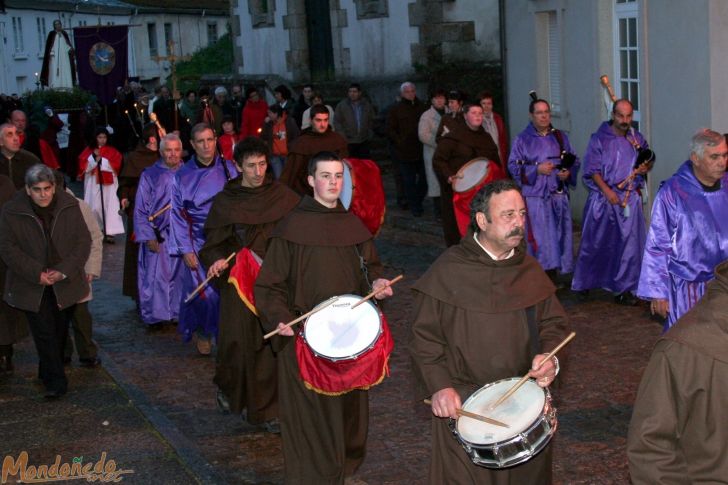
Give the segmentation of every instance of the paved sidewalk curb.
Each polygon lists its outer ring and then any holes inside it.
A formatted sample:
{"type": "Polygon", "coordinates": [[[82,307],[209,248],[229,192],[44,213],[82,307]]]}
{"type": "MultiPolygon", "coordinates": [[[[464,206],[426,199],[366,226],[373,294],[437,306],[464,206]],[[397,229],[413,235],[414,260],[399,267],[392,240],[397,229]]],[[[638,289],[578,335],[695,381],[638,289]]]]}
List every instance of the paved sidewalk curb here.
{"type": "MultiPolygon", "coordinates": [[[[115,363],[109,354],[99,347],[98,354],[102,361],[102,366],[119,387],[129,398],[131,402],[178,455],[182,463],[199,483],[227,485],[227,481],[222,478],[208,461],[203,458],[195,444],[182,434],[178,428],[158,409],[150,404],[144,393],[135,386],[129,383],[120,367],[115,363]]],[[[240,477],[254,482],[256,477],[240,477]]]]}

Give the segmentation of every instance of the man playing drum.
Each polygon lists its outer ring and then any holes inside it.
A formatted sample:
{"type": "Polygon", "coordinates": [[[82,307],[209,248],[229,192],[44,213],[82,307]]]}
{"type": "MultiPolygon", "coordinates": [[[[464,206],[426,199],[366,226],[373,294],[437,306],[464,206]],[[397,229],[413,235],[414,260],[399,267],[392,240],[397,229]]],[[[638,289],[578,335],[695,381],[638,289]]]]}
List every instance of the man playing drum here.
{"type": "Polygon", "coordinates": [[[228,182],[215,197],[204,227],[205,243],[200,252],[202,263],[209,268],[207,275],[224,276],[219,282],[220,296],[220,313],[217,360],[214,381],[218,387],[217,402],[222,410],[240,414],[246,411],[245,418],[250,425],[264,423],[268,431],[277,431],[276,419],[278,415],[277,388],[277,360],[269,343],[264,342],[262,330],[251,296],[254,285],[255,270],[259,265],[255,258],[264,258],[268,236],[277,222],[298,204],[300,197],[287,187],[273,180],[271,175],[266,175],[269,150],[265,142],[256,137],[248,137],[235,146],[233,157],[241,176],[228,182]],[[228,264],[226,258],[233,252],[238,253],[236,260],[228,264]],[[256,256],[249,258],[241,251],[245,248],[256,256]]]}
{"type": "Polygon", "coordinates": [[[512,180],[498,180],[484,186],[472,201],[471,229],[459,244],[447,250],[414,286],[415,298],[410,349],[416,374],[423,389],[418,398],[431,397],[433,440],[429,483],[468,484],[515,483],[542,484],[551,483],[551,450],[549,446],[529,461],[507,469],[490,469],[476,465],[450,431],[447,418],[454,418],[468,396],[487,383],[528,373],[542,388],[551,385],[558,371],[558,360],[545,361],[539,370],[532,370],[546,357],[540,353],[552,350],[567,335],[568,325],[566,314],[555,295],[555,288],[535,259],[527,254],[523,242],[526,208],[518,187],[512,180]]]}
{"type": "Polygon", "coordinates": [[[466,103],[463,108],[464,123],[453,123],[449,125],[449,130],[439,138],[436,151],[433,156],[433,167],[441,188],[441,210],[443,227],[446,244],[450,246],[457,244],[461,237],[454,214],[453,203],[453,190],[451,184],[459,169],[469,161],[475,158],[484,157],[500,166],[500,162],[497,146],[489,134],[482,127],[483,113],[481,105],[466,103]]]}
{"type": "MultiPolygon", "coordinates": [[[[343,180],[344,165],[334,153],[322,152],[312,157],[308,166],[308,183],[313,189],[314,197],[304,196],[300,204],[279,223],[271,234],[265,258],[255,285],[256,305],[266,330],[280,329],[280,336],[274,337],[273,345],[278,354],[279,401],[286,483],[321,484],[339,484],[354,473],[364,459],[368,424],[368,393],[364,390],[356,390],[336,395],[321,394],[307,388],[301,378],[292,328],[282,325],[333,296],[348,294],[369,294],[369,278],[376,278],[382,270],[370,233],[356,216],[346,211],[339,201],[343,180]]],[[[372,289],[384,289],[376,295],[380,299],[393,295],[385,279],[373,279],[372,289]]]]}

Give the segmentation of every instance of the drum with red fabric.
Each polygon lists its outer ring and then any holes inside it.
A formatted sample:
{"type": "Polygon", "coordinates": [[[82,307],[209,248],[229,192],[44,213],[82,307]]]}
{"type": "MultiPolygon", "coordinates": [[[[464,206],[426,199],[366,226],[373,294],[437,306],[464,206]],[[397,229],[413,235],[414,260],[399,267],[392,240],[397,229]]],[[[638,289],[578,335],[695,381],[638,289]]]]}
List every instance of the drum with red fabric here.
{"type": "Polygon", "coordinates": [[[358,216],[373,235],[377,234],[384,220],[385,212],[385,197],[379,167],[374,161],[363,159],[344,159],[344,182],[340,199],[345,208],[358,216]]]}
{"type": "Polygon", "coordinates": [[[309,316],[296,339],[296,351],[301,377],[306,387],[319,393],[329,395],[340,395],[356,389],[367,389],[380,383],[388,373],[388,360],[393,348],[393,342],[385,317],[371,301],[366,301],[355,308],[351,307],[363,298],[355,295],[341,295],[332,303],[328,300],[320,304],[321,310],[309,316]]]}
{"type": "Polygon", "coordinates": [[[459,231],[462,237],[466,234],[468,226],[470,222],[470,204],[477,191],[486,184],[492,181],[504,178],[506,177],[499,165],[485,158],[477,158],[468,162],[459,169],[456,175],[452,178],[453,198],[453,203],[454,211],[459,231]]]}

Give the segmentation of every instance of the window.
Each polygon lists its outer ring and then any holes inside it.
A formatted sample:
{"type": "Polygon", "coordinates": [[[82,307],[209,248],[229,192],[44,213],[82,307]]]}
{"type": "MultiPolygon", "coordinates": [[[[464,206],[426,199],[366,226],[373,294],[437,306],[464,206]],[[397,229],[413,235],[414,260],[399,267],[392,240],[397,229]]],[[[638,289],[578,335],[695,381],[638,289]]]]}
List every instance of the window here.
{"type": "Polygon", "coordinates": [[[250,14],[252,26],[253,28],[270,27],[274,26],[274,22],[275,0],[248,0],[248,10],[250,14]]]}
{"type": "Polygon", "coordinates": [[[537,46],[537,93],[539,97],[548,100],[551,106],[552,113],[559,114],[562,109],[562,71],[561,38],[559,27],[559,18],[556,11],[539,12],[535,14],[537,46]]]}
{"type": "Polygon", "coordinates": [[[13,36],[15,53],[19,54],[24,52],[24,47],[22,25],[22,19],[19,17],[12,17],[13,36]]]}
{"type": "Polygon", "coordinates": [[[637,3],[633,0],[616,0],[615,9],[615,62],[616,96],[628,99],[632,102],[634,109],[633,123],[638,130],[639,128],[641,102],[640,95],[639,44],[639,12],[637,3]]]}
{"type": "Polygon", "coordinates": [[[356,5],[357,17],[359,19],[381,18],[388,16],[388,5],[387,0],[354,0],[356,5]]]}
{"type": "Polygon", "coordinates": [[[148,40],[150,55],[152,57],[158,56],[158,46],[156,28],[156,23],[148,23],[147,26],[148,40]]]}
{"type": "Polygon", "coordinates": [[[215,22],[209,22],[207,25],[207,31],[208,45],[217,42],[218,38],[217,23],[215,22]]]}
{"type": "Polygon", "coordinates": [[[38,46],[40,55],[43,55],[43,51],[45,43],[47,33],[46,26],[46,22],[45,18],[38,17],[36,18],[37,30],[38,46]]]}
{"type": "Polygon", "coordinates": [[[164,29],[165,51],[167,56],[174,54],[170,50],[170,45],[173,40],[173,36],[172,25],[171,23],[164,23],[164,29]]]}

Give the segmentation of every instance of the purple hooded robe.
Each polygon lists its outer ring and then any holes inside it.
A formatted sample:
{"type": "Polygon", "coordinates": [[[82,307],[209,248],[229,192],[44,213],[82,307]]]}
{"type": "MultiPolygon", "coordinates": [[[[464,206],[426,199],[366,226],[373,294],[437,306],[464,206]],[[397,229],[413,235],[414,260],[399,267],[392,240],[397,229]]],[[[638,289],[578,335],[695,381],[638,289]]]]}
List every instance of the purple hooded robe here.
{"type": "Polygon", "coordinates": [[[706,189],[694,175],[691,161],[686,161],[671,178],[664,182],[657,194],[653,206],[650,226],[645,247],[637,295],[645,299],[663,299],[669,301],[669,311],[664,330],[670,328],[678,319],[695,305],[705,292],[706,283],[714,278],[714,267],[728,258],[728,175],[724,175],[716,190],[706,189]]]}
{"type": "MultiPolygon", "coordinates": [[[[537,173],[538,164],[548,162],[560,165],[561,148],[555,134],[551,132],[545,136],[538,133],[533,124],[529,124],[514,140],[508,162],[508,171],[521,188],[528,209],[527,230],[534,237],[535,245],[527,238],[528,253],[536,258],[544,270],[558,269],[560,273],[569,273],[573,271],[574,258],[573,249],[572,221],[569,203],[569,186],[575,187],[579,168],[579,160],[571,167],[569,176],[561,185],[557,176],[559,169],[554,169],[550,175],[541,175],[537,173]]],[[[574,153],[565,132],[560,132],[563,140],[563,149],[569,153],[574,153]]]]}
{"type": "Polygon", "coordinates": [[[589,191],[583,215],[581,241],[572,282],[572,290],[577,291],[601,288],[614,293],[633,292],[637,289],[646,234],[646,230],[642,207],[641,190],[644,185],[644,179],[640,174],[633,179],[632,190],[618,188],[619,184],[629,177],[633,170],[637,152],[630,139],[644,148],[649,147],[643,136],[631,128],[626,137],[617,135],[612,128],[610,122],[604,122],[592,136],[583,159],[583,180],[589,191]],[[604,181],[618,196],[620,203],[611,205],[591,177],[596,173],[600,174],[604,181]],[[621,207],[627,197],[627,208],[621,207]]]}
{"type": "Polygon", "coordinates": [[[185,340],[189,340],[194,332],[199,330],[208,335],[216,335],[219,315],[219,293],[213,285],[209,284],[188,303],[184,303],[184,298],[206,279],[206,269],[202,264],[198,253],[205,241],[203,228],[214,197],[221,191],[227,181],[239,175],[233,163],[217,156],[208,168],[199,168],[195,155],[176,173],[172,196],[171,225],[171,242],[168,246],[169,254],[180,255],[193,252],[197,257],[198,265],[197,270],[190,270],[183,262],[183,292],[179,314],[178,331],[183,334],[185,340]]]}
{"type": "Polygon", "coordinates": [[[135,199],[134,222],[134,230],[135,242],[139,244],[137,281],[139,297],[139,307],[142,321],[148,325],[164,321],[177,320],[182,294],[182,258],[170,255],[167,248],[170,237],[170,210],[166,211],[156,217],[150,222],[148,218],[170,204],[175,175],[179,168],[169,169],[161,159],[142,171],[135,199]],[[152,252],[145,243],[157,239],[158,234],[164,241],[159,244],[159,252],[152,252]]]}

